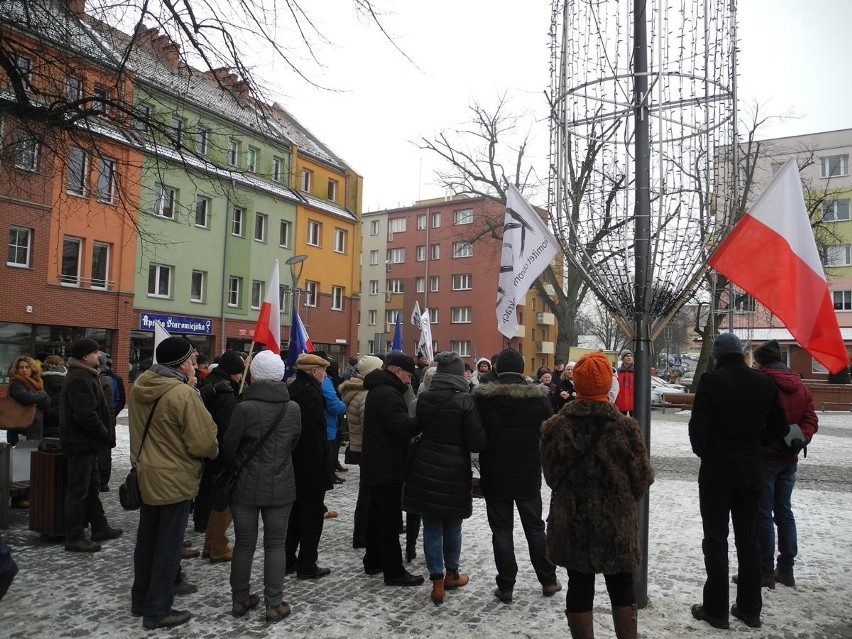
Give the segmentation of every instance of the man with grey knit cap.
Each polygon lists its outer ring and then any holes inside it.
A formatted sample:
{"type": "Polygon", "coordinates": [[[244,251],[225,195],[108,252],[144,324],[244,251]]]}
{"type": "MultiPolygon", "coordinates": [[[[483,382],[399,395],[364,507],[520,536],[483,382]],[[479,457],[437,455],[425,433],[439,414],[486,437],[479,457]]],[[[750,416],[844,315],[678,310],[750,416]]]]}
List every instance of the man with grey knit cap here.
{"type": "Polygon", "coordinates": [[[692,615],[720,630],[729,626],[728,521],[733,523],[738,561],[737,596],[729,613],[750,627],[761,627],[761,568],[757,532],[758,509],[763,483],[762,445],[786,435],[789,429],[776,389],[769,377],[746,366],[741,341],[732,333],[723,333],[714,340],[712,351],[716,369],[700,377],[689,425],[689,436],[694,453],[701,458],[699,477],[699,499],[704,535],[702,546],[705,560],[706,579],[703,591],[703,602],[692,606],[692,615]]]}

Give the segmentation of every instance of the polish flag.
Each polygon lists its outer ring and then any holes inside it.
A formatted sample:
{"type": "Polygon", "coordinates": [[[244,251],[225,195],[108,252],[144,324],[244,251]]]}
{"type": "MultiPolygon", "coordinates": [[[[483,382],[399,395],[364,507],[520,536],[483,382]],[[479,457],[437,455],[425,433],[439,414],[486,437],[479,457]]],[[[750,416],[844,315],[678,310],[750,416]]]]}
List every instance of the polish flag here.
{"type": "Polygon", "coordinates": [[[272,271],[267,281],[267,291],[265,299],[261,307],[254,333],[254,343],[263,344],[269,350],[276,354],[280,354],[281,350],[280,325],[279,261],[275,259],[273,264],[272,271]]]}
{"type": "Polygon", "coordinates": [[[843,341],[807,212],[797,165],[792,157],[782,167],[748,212],[744,214],[710,258],[709,264],[755,298],[780,319],[800,345],[831,372],[836,373],[849,365],[849,358],[843,341]]]}

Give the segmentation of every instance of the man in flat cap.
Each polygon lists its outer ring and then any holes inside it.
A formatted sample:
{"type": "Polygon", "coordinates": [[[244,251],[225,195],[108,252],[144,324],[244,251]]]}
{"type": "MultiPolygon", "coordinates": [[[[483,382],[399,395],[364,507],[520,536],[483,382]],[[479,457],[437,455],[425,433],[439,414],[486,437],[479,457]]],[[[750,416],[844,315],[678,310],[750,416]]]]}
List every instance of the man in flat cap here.
{"type": "Polygon", "coordinates": [[[295,365],[296,374],[289,387],[290,398],[300,405],[302,426],[299,441],[292,455],[296,487],[296,498],[291,511],[285,547],[287,574],[295,571],[298,579],[317,579],[329,574],[331,569],[318,566],[318,548],[324,524],[324,499],[326,491],[333,487],[327,468],[328,447],[322,385],[330,361],[313,353],[302,353],[297,359],[295,365]]]}
{"type": "Polygon", "coordinates": [[[135,380],[128,402],[130,424],[131,462],[137,472],[142,500],[134,556],[135,577],[131,593],[133,615],[143,616],[143,628],[150,629],[178,626],[190,620],[191,612],[172,609],[176,578],[180,571],[181,550],[191,503],[198,493],[203,458],[214,459],[218,453],[216,425],[195,389],[195,350],[191,342],[182,337],[171,336],[156,346],[156,362],[135,380]]]}
{"type": "Polygon", "coordinates": [[[364,388],[368,391],[365,403],[361,475],[362,484],[369,492],[369,509],[367,521],[366,552],[363,560],[365,572],[371,574],[384,573],[384,584],[392,586],[416,586],[425,582],[423,577],[410,574],[403,566],[401,547],[399,541],[399,526],[401,519],[402,487],[405,470],[404,465],[410,440],[417,432],[416,419],[409,416],[409,411],[404,395],[416,372],[414,359],[400,351],[391,351],[386,357],[384,367],[373,371],[364,378],[364,388]]]}

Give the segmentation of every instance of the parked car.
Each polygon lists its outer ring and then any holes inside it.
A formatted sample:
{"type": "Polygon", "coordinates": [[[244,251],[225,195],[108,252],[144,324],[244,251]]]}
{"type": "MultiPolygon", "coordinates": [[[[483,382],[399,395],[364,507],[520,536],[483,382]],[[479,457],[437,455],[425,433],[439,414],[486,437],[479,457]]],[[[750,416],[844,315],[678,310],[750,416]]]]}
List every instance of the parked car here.
{"type": "Polygon", "coordinates": [[[678,381],[687,388],[691,388],[693,382],[694,376],[694,372],[690,371],[684,374],[678,381]]]}
{"type": "Polygon", "coordinates": [[[671,384],[657,377],[651,376],[651,406],[661,406],[663,403],[663,395],[667,393],[671,394],[676,393],[686,393],[687,389],[683,386],[678,384],[671,384]]]}

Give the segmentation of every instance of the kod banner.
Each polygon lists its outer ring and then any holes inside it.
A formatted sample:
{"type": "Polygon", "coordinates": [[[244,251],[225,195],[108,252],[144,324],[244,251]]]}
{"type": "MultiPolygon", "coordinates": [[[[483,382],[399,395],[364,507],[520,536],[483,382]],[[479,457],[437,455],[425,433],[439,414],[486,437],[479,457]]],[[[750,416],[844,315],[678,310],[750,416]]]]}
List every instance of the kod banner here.
{"type": "Polygon", "coordinates": [[[212,334],[212,321],[205,318],[188,317],[159,314],[145,313],[140,317],[140,330],[153,331],[155,327],[155,322],[159,322],[169,333],[182,333],[189,334],[208,335],[212,334]]]}

